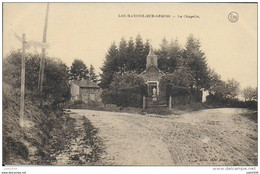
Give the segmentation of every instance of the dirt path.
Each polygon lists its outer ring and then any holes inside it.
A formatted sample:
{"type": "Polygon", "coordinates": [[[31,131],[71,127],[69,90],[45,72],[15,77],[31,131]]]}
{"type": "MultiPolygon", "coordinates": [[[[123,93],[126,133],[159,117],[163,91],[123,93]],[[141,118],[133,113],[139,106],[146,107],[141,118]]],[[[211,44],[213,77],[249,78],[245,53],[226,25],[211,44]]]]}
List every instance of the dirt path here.
{"type": "Polygon", "coordinates": [[[257,165],[257,123],[241,115],[247,111],[243,109],[210,109],[177,116],[173,115],[159,117],[155,115],[144,115],[120,113],[85,110],[71,110],[74,112],[89,119],[93,125],[99,129],[98,136],[102,139],[105,146],[105,152],[101,159],[101,164],[106,165],[211,165],[257,165]]]}

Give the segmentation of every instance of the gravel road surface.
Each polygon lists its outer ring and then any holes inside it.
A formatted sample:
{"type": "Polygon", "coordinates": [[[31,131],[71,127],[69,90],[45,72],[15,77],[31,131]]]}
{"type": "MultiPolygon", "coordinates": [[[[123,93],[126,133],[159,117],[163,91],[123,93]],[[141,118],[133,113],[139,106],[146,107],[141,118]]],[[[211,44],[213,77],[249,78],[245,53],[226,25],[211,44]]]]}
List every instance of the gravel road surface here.
{"type": "Polygon", "coordinates": [[[172,115],[162,116],[149,114],[145,115],[101,111],[73,109],[72,112],[78,114],[79,118],[83,116],[87,118],[98,130],[97,136],[103,141],[105,151],[102,155],[100,161],[100,165],[155,165],[196,166],[201,165],[205,166],[234,165],[244,166],[253,165],[257,165],[257,123],[243,115],[249,111],[245,109],[225,108],[220,109],[210,109],[179,115],[172,115]]]}

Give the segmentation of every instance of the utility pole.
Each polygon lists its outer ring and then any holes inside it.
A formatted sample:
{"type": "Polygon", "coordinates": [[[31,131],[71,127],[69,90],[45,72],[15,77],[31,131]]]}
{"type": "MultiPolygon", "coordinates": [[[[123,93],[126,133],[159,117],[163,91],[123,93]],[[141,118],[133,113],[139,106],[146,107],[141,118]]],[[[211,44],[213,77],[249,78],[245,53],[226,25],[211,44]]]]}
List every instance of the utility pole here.
{"type": "MultiPolygon", "coordinates": [[[[31,41],[26,41],[25,34],[22,35],[22,37],[18,36],[15,32],[14,34],[17,40],[18,39],[21,43],[22,41],[22,58],[21,77],[21,88],[20,105],[20,109],[19,116],[20,114],[19,123],[22,129],[24,128],[24,108],[25,102],[24,98],[25,94],[25,49],[27,49],[31,47],[29,46],[33,46],[42,48],[42,57],[41,64],[43,65],[42,72],[42,78],[43,80],[44,63],[43,61],[45,57],[45,49],[49,47],[48,43],[47,45],[46,42],[46,38],[47,26],[48,16],[49,2],[47,5],[47,11],[46,15],[44,31],[43,42],[31,41]]],[[[41,83],[42,85],[42,82],[41,83]]],[[[41,88],[42,90],[42,87],[41,88]]]]}
{"type": "MultiPolygon", "coordinates": [[[[42,56],[40,64],[40,68],[39,77],[38,88],[40,97],[42,97],[42,93],[43,83],[44,73],[45,59],[46,55],[45,51],[45,47],[43,47],[42,50],[42,56]]],[[[47,28],[48,20],[49,4],[50,3],[47,3],[47,7],[46,11],[45,22],[43,36],[43,43],[46,43],[47,28]]],[[[42,98],[40,99],[41,101],[41,106],[42,104],[42,98]]]]}
{"type": "Polygon", "coordinates": [[[23,34],[22,39],[22,59],[21,76],[21,88],[20,105],[20,125],[23,130],[24,124],[24,103],[25,87],[25,45],[26,43],[25,38],[25,34],[23,34]]]}
{"type": "Polygon", "coordinates": [[[14,34],[17,40],[19,40],[22,44],[22,58],[21,75],[21,88],[20,105],[20,110],[19,114],[20,116],[19,123],[23,130],[24,126],[24,107],[25,99],[24,101],[25,91],[25,50],[29,48],[32,46],[43,48],[47,48],[48,46],[48,44],[35,41],[26,41],[25,34],[22,35],[22,37],[18,36],[15,32],[14,34]]]}

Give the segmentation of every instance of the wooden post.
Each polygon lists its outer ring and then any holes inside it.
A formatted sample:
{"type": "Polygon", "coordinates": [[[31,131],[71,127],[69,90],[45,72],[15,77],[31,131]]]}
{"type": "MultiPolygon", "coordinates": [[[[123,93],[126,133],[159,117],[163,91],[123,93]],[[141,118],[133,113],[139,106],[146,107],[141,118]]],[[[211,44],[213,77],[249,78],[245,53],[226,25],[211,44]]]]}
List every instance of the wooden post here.
{"type": "MultiPolygon", "coordinates": [[[[43,84],[44,72],[45,60],[46,52],[45,54],[45,49],[43,46],[42,51],[42,56],[40,64],[40,68],[39,77],[38,88],[40,96],[41,98],[42,96],[42,92],[43,84]]],[[[47,28],[48,18],[49,4],[48,2],[47,7],[45,19],[44,31],[43,36],[43,43],[46,43],[47,28]]],[[[41,100],[41,105],[42,103],[42,98],[41,100]]]]}
{"type": "Polygon", "coordinates": [[[22,58],[21,75],[21,88],[20,105],[20,121],[19,119],[20,125],[22,128],[23,130],[24,124],[24,103],[25,87],[25,45],[26,43],[25,38],[25,34],[23,34],[22,39],[22,58]]]}
{"type": "Polygon", "coordinates": [[[169,108],[171,111],[172,107],[172,95],[170,95],[169,100],[169,108]]]}
{"type": "Polygon", "coordinates": [[[146,98],[147,97],[143,96],[143,108],[141,109],[145,109],[146,107],[146,98]]]}

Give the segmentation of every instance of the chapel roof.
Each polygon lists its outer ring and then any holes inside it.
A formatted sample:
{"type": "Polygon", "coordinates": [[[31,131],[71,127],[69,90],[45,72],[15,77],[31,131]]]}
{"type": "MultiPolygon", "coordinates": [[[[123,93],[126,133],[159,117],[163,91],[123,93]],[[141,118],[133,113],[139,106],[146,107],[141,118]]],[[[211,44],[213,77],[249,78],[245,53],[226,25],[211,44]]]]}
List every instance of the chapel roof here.
{"type": "Polygon", "coordinates": [[[141,75],[146,74],[149,70],[153,68],[157,70],[159,72],[157,73],[162,73],[164,75],[166,74],[157,67],[153,65],[152,65],[150,66],[139,75],[141,75]]]}

